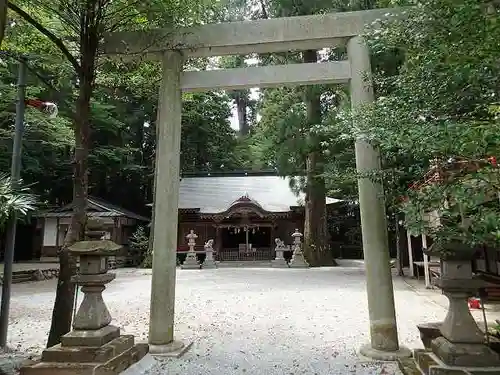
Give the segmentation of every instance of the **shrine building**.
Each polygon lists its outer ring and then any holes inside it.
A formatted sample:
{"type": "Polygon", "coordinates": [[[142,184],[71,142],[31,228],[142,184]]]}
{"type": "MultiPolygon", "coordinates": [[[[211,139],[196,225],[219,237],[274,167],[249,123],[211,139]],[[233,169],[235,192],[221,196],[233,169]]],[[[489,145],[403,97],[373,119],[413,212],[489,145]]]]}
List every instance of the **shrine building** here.
{"type": "MultiPolygon", "coordinates": [[[[297,229],[303,232],[304,222],[304,194],[294,192],[290,184],[290,178],[279,177],[274,173],[250,173],[183,176],[180,182],[179,205],[178,249],[180,253],[188,250],[186,236],[192,229],[198,236],[196,243],[196,251],[203,252],[203,244],[213,238],[216,259],[220,261],[253,260],[262,261],[274,259],[275,238],[279,238],[289,245],[292,241],[291,234],[297,229]]],[[[327,206],[341,201],[327,197],[327,206]]]]}

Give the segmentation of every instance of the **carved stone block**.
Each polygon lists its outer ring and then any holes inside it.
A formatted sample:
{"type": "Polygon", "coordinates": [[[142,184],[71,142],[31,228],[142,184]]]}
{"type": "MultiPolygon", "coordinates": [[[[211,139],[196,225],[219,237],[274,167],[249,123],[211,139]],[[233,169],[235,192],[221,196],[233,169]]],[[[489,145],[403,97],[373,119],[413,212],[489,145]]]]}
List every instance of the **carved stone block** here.
{"type": "Polygon", "coordinates": [[[449,341],[444,337],[437,337],[431,344],[433,353],[447,365],[450,366],[473,367],[493,367],[500,366],[500,359],[498,354],[485,345],[481,344],[453,343],[449,341]]]}

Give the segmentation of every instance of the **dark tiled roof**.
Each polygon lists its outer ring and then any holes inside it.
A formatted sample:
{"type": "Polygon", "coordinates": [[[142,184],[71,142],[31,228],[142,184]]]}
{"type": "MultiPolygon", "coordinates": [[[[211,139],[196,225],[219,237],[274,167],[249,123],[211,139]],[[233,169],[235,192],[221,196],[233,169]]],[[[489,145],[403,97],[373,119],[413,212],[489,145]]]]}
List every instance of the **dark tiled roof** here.
{"type": "MultiPolygon", "coordinates": [[[[218,213],[227,210],[233,202],[246,195],[261,206],[265,210],[271,212],[285,212],[290,211],[290,207],[303,205],[304,194],[297,196],[290,187],[290,179],[277,176],[263,175],[265,176],[248,176],[202,177],[185,177],[181,179],[180,186],[179,209],[198,209],[202,213],[218,213]]],[[[331,198],[327,198],[327,204],[335,203],[339,201],[331,198]]]]}
{"type": "MultiPolygon", "coordinates": [[[[119,207],[98,198],[89,196],[88,199],[88,210],[87,215],[93,217],[125,217],[142,221],[150,221],[150,219],[119,207]]],[[[54,210],[42,212],[37,215],[39,217],[66,217],[71,215],[73,205],[72,203],[54,210]]]]}

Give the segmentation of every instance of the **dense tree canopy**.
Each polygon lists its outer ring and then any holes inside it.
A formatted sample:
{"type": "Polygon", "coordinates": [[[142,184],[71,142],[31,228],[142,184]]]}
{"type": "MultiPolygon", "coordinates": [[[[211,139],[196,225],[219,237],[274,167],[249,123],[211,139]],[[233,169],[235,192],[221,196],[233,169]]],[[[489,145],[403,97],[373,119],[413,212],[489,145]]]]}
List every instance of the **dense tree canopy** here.
{"type": "Polygon", "coordinates": [[[373,107],[366,110],[369,128],[360,130],[370,133],[383,152],[386,170],[384,178],[389,189],[407,197],[402,207],[406,215],[406,225],[416,233],[427,233],[435,240],[436,248],[457,241],[465,244],[470,249],[478,245],[498,245],[500,212],[497,197],[499,174],[495,161],[487,162],[491,156],[497,156],[500,150],[500,124],[498,115],[500,88],[500,51],[498,41],[500,37],[499,8],[496,3],[473,0],[423,0],[410,12],[406,20],[394,22],[377,31],[370,32],[369,36],[375,59],[383,60],[390,56],[404,56],[398,69],[377,69],[375,77],[378,97],[373,107]],[[439,220],[427,220],[423,214],[436,211],[439,220]],[[431,168],[439,177],[430,182],[431,175],[424,173],[431,168]],[[419,183],[409,188],[407,183],[412,180],[419,183]]]}
{"type": "MultiPolygon", "coordinates": [[[[91,145],[89,157],[89,183],[90,193],[139,212],[146,210],[146,204],[152,201],[152,177],[155,141],[155,126],[160,66],[153,62],[131,62],[103,61],[96,79],[95,90],[92,98],[91,145]],[[124,196],[128,196],[126,200],[115,201],[124,196]]],[[[31,185],[33,192],[40,196],[41,202],[51,205],[58,205],[72,201],[71,161],[74,144],[72,125],[72,112],[74,108],[75,73],[56,47],[44,41],[44,37],[12,12],[3,49],[16,53],[33,54],[28,63],[29,67],[27,97],[55,101],[59,107],[59,116],[53,120],[38,111],[28,107],[26,115],[22,175],[25,182],[31,185]]],[[[230,115],[230,98],[222,93],[184,94],[182,154],[181,167],[183,172],[228,170],[239,169],[238,158],[234,154],[236,143],[229,121],[230,115]]],[[[10,152],[15,112],[17,61],[5,55],[1,56],[0,77],[1,92],[0,99],[0,170],[7,171],[10,167],[10,152]]]]}
{"type": "MultiPolygon", "coordinates": [[[[406,201],[419,203],[401,206],[401,197],[411,194],[435,196],[438,186],[409,192],[407,186],[421,179],[434,159],[442,164],[452,158],[459,160],[480,160],[498,154],[499,29],[497,3],[474,0],[421,0],[405,21],[391,23],[376,31],[366,31],[372,49],[377,101],[366,113],[369,133],[382,151],[384,169],[383,178],[389,205],[394,212],[404,208],[408,218],[418,216],[424,204],[422,198],[406,201]]],[[[183,95],[182,172],[274,168],[282,175],[299,176],[297,188],[305,191],[314,184],[329,195],[355,201],[357,194],[352,131],[347,87],[320,86],[305,90],[301,88],[262,89],[258,99],[243,91],[183,95]],[[235,103],[243,138],[237,139],[228,119],[235,103]]],[[[99,56],[90,106],[89,192],[140,213],[152,201],[157,89],[160,76],[158,63],[148,61],[110,61],[99,56]]],[[[73,125],[80,81],[73,60],[16,12],[10,12],[2,48],[12,54],[30,53],[28,96],[58,102],[61,116],[51,120],[35,110],[28,109],[23,158],[23,178],[45,204],[56,205],[72,200],[72,160],[76,140],[73,125]]],[[[127,25],[114,22],[116,16],[109,7],[105,29],[132,29],[162,26],[261,18],[406,5],[412,1],[348,1],[230,0],[215,2],[201,0],[190,2],[151,2],[146,8],[125,6],[127,25]]],[[[13,126],[17,61],[3,54],[0,58],[0,170],[8,170],[13,126]]],[[[79,56],[74,24],[62,10],[52,12],[49,5],[38,6],[20,1],[14,2],[63,41],[72,56],[79,56]]],[[[262,65],[303,62],[305,58],[299,52],[266,55],[230,56],[214,60],[202,59],[189,61],[193,68],[206,70],[208,66],[239,67],[248,64],[249,59],[262,65]]],[[[320,60],[340,60],[346,57],[344,48],[327,49],[318,54],[320,60]]],[[[414,220],[414,231],[424,230],[424,223],[414,220]]],[[[442,205],[439,200],[431,200],[426,207],[442,205]]],[[[496,182],[489,173],[487,190],[496,182]]],[[[461,190],[446,191],[453,196],[461,190]]]]}

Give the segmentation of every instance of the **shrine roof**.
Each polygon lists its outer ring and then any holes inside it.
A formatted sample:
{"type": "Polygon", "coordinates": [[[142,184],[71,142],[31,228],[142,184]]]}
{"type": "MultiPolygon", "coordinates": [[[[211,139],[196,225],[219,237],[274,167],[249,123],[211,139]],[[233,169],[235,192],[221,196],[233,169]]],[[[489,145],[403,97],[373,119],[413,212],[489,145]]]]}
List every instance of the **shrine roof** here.
{"type": "MultiPolygon", "coordinates": [[[[189,177],[182,177],[180,184],[179,209],[197,209],[201,213],[219,213],[225,211],[233,204],[243,197],[248,197],[257,204],[264,210],[270,212],[287,212],[291,210],[291,207],[303,206],[304,200],[304,194],[297,195],[290,187],[290,178],[284,178],[274,175],[249,175],[243,176],[189,177]]],[[[341,201],[333,198],[327,198],[327,204],[333,204],[341,201]]]]}
{"type": "MultiPolygon", "coordinates": [[[[141,221],[150,221],[150,219],[120,207],[98,198],[90,196],[88,198],[87,216],[92,217],[125,217],[141,221]]],[[[36,213],[34,217],[69,217],[72,215],[73,207],[73,202],[64,206],[52,210],[48,210],[36,213]]]]}

